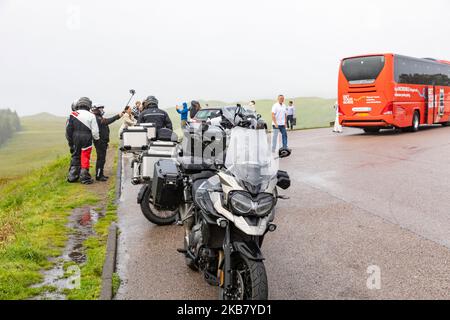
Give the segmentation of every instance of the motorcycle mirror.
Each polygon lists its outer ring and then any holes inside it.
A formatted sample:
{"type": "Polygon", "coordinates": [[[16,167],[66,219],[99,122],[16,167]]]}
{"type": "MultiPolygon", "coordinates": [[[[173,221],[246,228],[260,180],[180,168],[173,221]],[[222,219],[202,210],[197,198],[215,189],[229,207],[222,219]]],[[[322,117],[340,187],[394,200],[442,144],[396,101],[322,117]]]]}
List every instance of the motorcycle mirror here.
{"type": "Polygon", "coordinates": [[[130,91],[130,94],[135,95],[136,91],[134,89],[130,89],[129,93],[130,91]]]}
{"type": "Polygon", "coordinates": [[[257,114],[257,120],[259,120],[263,117],[262,116],[261,114],[257,114]]]}

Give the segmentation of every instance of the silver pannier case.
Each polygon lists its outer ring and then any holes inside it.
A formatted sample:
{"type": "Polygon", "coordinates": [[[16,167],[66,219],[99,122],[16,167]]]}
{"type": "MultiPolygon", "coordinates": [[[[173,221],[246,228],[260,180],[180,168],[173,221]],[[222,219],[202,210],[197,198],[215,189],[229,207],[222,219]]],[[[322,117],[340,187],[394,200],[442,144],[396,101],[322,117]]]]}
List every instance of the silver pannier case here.
{"type": "Polygon", "coordinates": [[[143,180],[151,180],[154,175],[154,167],[155,163],[162,159],[176,159],[177,145],[175,142],[157,141],[151,141],[150,144],[149,150],[142,155],[141,173],[143,180]]]}
{"type": "Polygon", "coordinates": [[[138,126],[133,127],[125,128],[121,135],[121,150],[125,152],[141,152],[148,149],[149,142],[148,133],[148,129],[144,127],[138,126]]]}
{"type": "Polygon", "coordinates": [[[138,125],[141,127],[147,128],[147,131],[148,141],[151,141],[156,139],[156,129],[155,124],[151,123],[142,123],[138,125]]]}

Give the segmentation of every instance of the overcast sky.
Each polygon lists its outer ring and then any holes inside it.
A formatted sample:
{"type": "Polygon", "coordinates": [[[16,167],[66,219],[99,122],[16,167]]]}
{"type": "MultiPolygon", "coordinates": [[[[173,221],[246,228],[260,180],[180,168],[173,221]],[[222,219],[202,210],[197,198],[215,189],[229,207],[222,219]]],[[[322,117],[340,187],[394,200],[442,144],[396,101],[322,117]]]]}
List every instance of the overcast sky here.
{"type": "Polygon", "coordinates": [[[450,0],[382,0],[374,1],[352,0],[327,1],[263,0],[176,0],[130,0],[124,1],[52,0],[0,0],[0,108],[9,107],[17,110],[21,116],[45,111],[60,115],[67,115],[72,101],[81,96],[89,96],[95,101],[103,103],[111,110],[120,110],[127,101],[129,88],[134,88],[140,98],[152,94],[157,96],[164,107],[194,99],[215,99],[227,101],[267,98],[274,98],[279,92],[289,96],[316,96],[332,98],[336,96],[338,64],[343,57],[367,53],[391,52],[420,57],[433,57],[450,60],[449,22],[450,0]]]}

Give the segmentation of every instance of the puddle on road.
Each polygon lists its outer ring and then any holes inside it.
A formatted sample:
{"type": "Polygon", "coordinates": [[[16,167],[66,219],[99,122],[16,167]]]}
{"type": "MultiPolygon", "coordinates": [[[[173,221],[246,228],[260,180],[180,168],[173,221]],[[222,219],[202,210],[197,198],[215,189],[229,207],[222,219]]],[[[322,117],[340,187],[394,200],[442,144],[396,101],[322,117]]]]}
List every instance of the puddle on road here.
{"type": "Polygon", "coordinates": [[[79,266],[86,262],[86,256],[85,249],[83,246],[83,242],[88,238],[95,235],[94,226],[103,215],[103,214],[98,213],[95,209],[88,207],[74,209],[69,219],[67,226],[70,230],[67,243],[61,256],[50,260],[54,265],[52,269],[43,271],[44,281],[40,284],[33,287],[41,287],[48,286],[56,289],[54,291],[45,293],[34,298],[34,300],[65,300],[66,298],[63,290],[71,288],[70,278],[65,276],[64,266],[69,263],[74,263],[79,266]]]}

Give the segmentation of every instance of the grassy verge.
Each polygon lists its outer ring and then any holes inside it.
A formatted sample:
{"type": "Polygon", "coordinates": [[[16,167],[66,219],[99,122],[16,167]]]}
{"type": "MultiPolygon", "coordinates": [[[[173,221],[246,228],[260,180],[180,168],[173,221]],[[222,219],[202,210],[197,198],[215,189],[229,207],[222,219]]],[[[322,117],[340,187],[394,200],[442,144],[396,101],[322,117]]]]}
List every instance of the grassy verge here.
{"type": "Polygon", "coordinates": [[[94,204],[99,200],[97,196],[89,193],[80,185],[71,185],[66,183],[67,165],[69,161],[68,157],[62,157],[51,164],[30,174],[23,178],[6,184],[0,191],[0,300],[11,299],[27,299],[45,291],[49,288],[34,288],[30,286],[41,282],[43,277],[40,270],[52,268],[49,258],[59,256],[64,248],[69,230],[66,226],[67,219],[73,209],[88,204],[94,204]]]}
{"type": "MultiPolygon", "coordinates": [[[[104,216],[97,223],[94,228],[96,235],[89,238],[83,243],[86,250],[87,260],[85,264],[81,266],[81,289],[66,291],[67,298],[71,300],[95,300],[99,298],[101,290],[102,281],[101,277],[106,253],[106,246],[108,235],[108,230],[111,224],[117,220],[117,205],[115,204],[116,196],[116,176],[114,173],[109,180],[109,185],[108,196],[104,216]]],[[[113,283],[116,290],[120,284],[120,280],[116,274],[113,283]]],[[[117,169],[117,154],[113,166],[113,174],[117,169]]],[[[113,145],[113,150],[118,150],[113,145]]]]}
{"type": "MultiPolygon", "coordinates": [[[[98,299],[101,289],[101,276],[105,256],[107,235],[110,224],[116,220],[115,189],[116,178],[114,174],[110,179],[107,199],[100,199],[100,195],[79,184],[70,184],[66,183],[67,167],[70,157],[63,157],[23,178],[4,183],[0,191],[0,300],[11,300],[28,299],[46,292],[52,292],[57,288],[32,286],[43,282],[42,270],[47,270],[52,268],[54,264],[50,258],[58,258],[62,253],[71,230],[66,226],[73,209],[90,205],[98,208],[100,201],[107,206],[101,210],[104,214],[95,225],[95,235],[87,239],[84,243],[86,250],[87,260],[84,264],[79,266],[81,270],[81,288],[64,292],[68,299],[87,300],[98,299]]],[[[114,287],[117,291],[120,282],[119,277],[115,276],[114,287]]],[[[67,262],[64,266],[65,270],[74,263],[67,262]]],[[[114,162],[114,173],[117,167],[117,155],[114,162]]]]}

